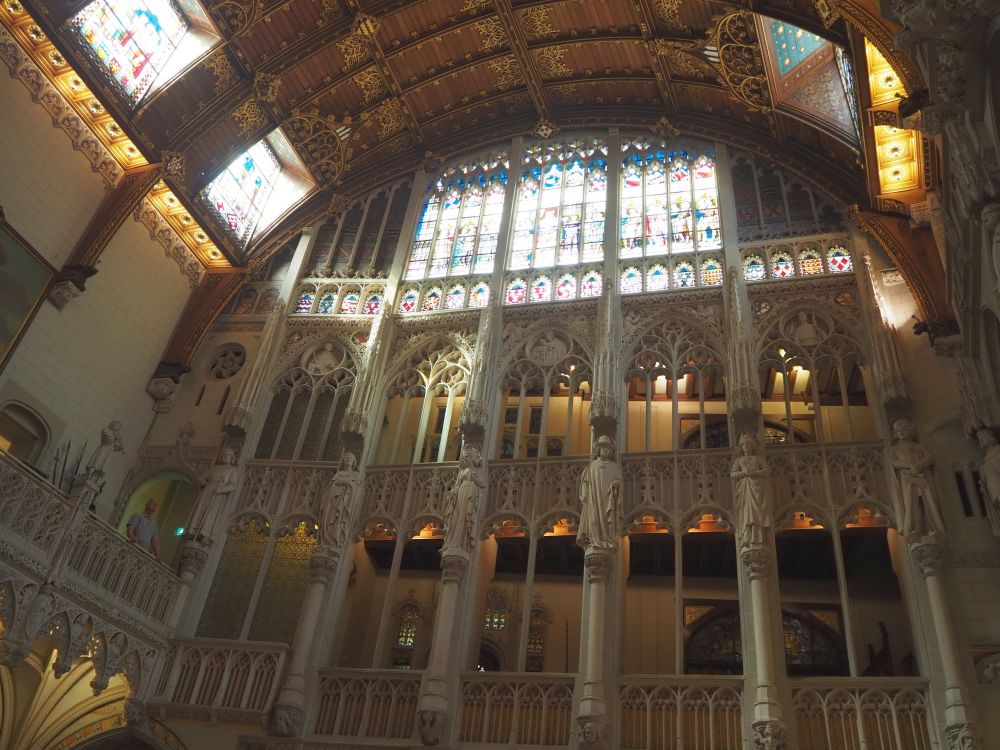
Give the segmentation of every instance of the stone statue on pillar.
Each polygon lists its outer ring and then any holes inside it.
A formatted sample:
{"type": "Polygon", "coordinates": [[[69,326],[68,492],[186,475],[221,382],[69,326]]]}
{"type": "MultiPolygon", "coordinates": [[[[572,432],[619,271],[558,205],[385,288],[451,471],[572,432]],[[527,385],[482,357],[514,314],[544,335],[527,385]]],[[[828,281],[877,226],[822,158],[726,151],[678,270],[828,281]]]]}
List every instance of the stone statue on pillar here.
{"type": "Polygon", "coordinates": [[[446,532],[442,548],[442,553],[458,550],[471,553],[476,533],[476,525],[482,494],[487,485],[481,467],[481,452],[473,446],[465,446],[463,450],[457,479],[446,498],[445,514],[446,532]]]}
{"type": "Polygon", "coordinates": [[[773,520],[770,507],[767,484],[770,472],[765,458],[758,453],[758,445],[756,437],[750,432],[743,432],[739,439],[740,456],[733,461],[731,472],[735,487],[734,503],[739,515],[739,542],[741,549],[767,544],[769,531],[773,528],[773,520]]]}
{"type": "Polygon", "coordinates": [[[122,452],[123,448],[120,433],[122,425],[119,421],[115,420],[101,430],[101,436],[99,444],[87,462],[86,469],[86,474],[103,473],[105,465],[112,452],[122,452]]]}
{"type": "Polygon", "coordinates": [[[1000,540],[1000,445],[991,429],[981,428],[976,433],[979,444],[984,452],[984,456],[980,470],[980,478],[981,490],[987,499],[986,508],[988,517],[993,535],[1000,540]]]}
{"type": "Polygon", "coordinates": [[[898,473],[902,511],[900,532],[910,545],[922,540],[935,540],[945,535],[945,526],[927,473],[933,464],[933,460],[928,450],[915,440],[915,431],[910,419],[900,418],[893,423],[892,430],[896,443],[889,448],[890,463],[898,473]]]}
{"type": "Polygon", "coordinates": [[[576,543],[583,547],[610,550],[617,549],[619,542],[619,530],[623,517],[622,470],[614,459],[614,443],[608,435],[601,435],[594,446],[592,462],[583,471],[580,488],[581,516],[576,543]]]}
{"type": "Polygon", "coordinates": [[[341,457],[338,470],[331,483],[321,507],[317,549],[338,550],[346,539],[355,500],[362,478],[357,468],[357,459],[354,453],[345,450],[341,457]]]}
{"type": "Polygon", "coordinates": [[[235,451],[228,443],[221,450],[218,461],[202,478],[202,489],[196,502],[194,514],[185,535],[188,539],[199,540],[210,539],[210,534],[219,514],[223,511],[230,494],[236,487],[238,480],[238,470],[235,451]]]}

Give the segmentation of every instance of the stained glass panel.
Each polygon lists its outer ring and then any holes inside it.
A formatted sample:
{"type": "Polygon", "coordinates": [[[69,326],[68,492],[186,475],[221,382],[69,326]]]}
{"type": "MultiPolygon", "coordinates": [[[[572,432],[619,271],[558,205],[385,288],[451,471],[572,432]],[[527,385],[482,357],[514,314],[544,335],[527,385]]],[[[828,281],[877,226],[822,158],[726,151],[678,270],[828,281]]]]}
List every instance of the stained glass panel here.
{"type": "Polygon", "coordinates": [[[787,278],[793,276],[795,273],[794,263],[790,254],[785,252],[776,252],[771,254],[771,272],[772,278],[787,278]]]}
{"type": "Polygon", "coordinates": [[[814,249],[806,249],[799,252],[799,259],[800,273],[803,275],[823,274],[823,262],[820,253],[814,249]]]}
{"type": "Polygon", "coordinates": [[[646,287],[647,291],[661,291],[669,288],[669,278],[665,266],[659,263],[651,266],[647,272],[646,283],[646,287]]]}
{"type": "Polygon", "coordinates": [[[569,300],[576,298],[576,288],[577,284],[576,277],[572,274],[564,274],[559,277],[556,287],[555,294],[557,300],[569,300]]]}
{"type": "Polygon", "coordinates": [[[219,214],[239,243],[245,246],[252,236],[281,170],[281,165],[266,141],[261,140],[230,163],[223,172],[210,183],[203,193],[203,197],[219,214]]]}
{"type": "Polygon", "coordinates": [[[416,311],[419,294],[417,288],[410,288],[405,291],[402,296],[399,307],[399,312],[404,314],[416,311]]]}
{"type": "Polygon", "coordinates": [[[188,29],[188,23],[176,6],[168,0],[94,0],[70,21],[70,28],[81,40],[88,57],[101,67],[130,105],[136,105],[153,84],[188,29]]]}
{"type": "Polygon", "coordinates": [[[639,293],[643,291],[642,275],[638,267],[632,266],[623,270],[620,277],[620,293],[627,294],[639,293]]]}
{"type": "Polygon", "coordinates": [[[602,292],[603,277],[601,273],[596,271],[590,271],[585,274],[583,280],[581,287],[581,297],[597,297],[601,296],[602,292]]]}
{"type": "Polygon", "coordinates": [[[357,312],[360,299],[359,293],[355,292],[350,292],[345,295],[341,305],[340,314],[356,314],[357,312]]]}
{"type": "Polygon", "coordinates": [[[454,285],[449,290],[445,300],[445,309],[460,309],[464,307],[466,289],[464,285],[454,285]]]}
{"type": "Polygon", "coordinates": [[[403,609],[400,614],[400,628],[397,637],[397,647],[402,648],[412,649],[414,645],[418,620],[418,613],[415,607],[410,606],[403,609]]]}
{"type": "Polygon", "coordinates": [[[314,295],[308,292],[304,292],[297,298],[295,309],[295,314],[306,314],[311,311],[314,300],[314,295]]]}
{"type": "Polygon", "coordinates": [[[852,258],[845,248],[840,246],[835,246],[828,251],[827,256],[828,264],[831,272],[845,272],[853,270],[852,258]]]}
{"type": "Polygon", "coordinates": [[[716,286],[723,284],[723,269],[722,264],[719,258],[711,256],[702,261],[701,266],[701,284],[707,286],[716,286]]]}
{"type": "Polygon", "coordinates": [[[531,302],[546,302],[551,300],[552,294],[552,284],[548,277],[543,276],[537,278],[532,282],[531,297],[531,302]]]}
{"type": "Polygon", "coordinates": [[[383,294],[378,292],[373,292],[366,296],[363,308],[363,314],[368,315],[377,315],[381,310],[383,302],[383,294]]]}
{"type": "Polygon", "coordinates": [[[511,281],[506,290],[505,300],[507,304],[520,304],[526,302],[526,284],[523,279],[518,278],[511,281]]]}
{"type": "Polygon", "coordinates": [[[422,298],[420,307],[422,312],[432,312],[440,309],[442,300],[442,291],[440,287],[433,287],[425,292],[422,298]]]}
{"type": "Polygon", "coordinates": [[[489,286],[484,282],[480,282],[472,287],[470,294],[469,303],[469,307],[485,307],[489,299],[489,286]]]}
{"type": "Polygon", "coordinates": [[[692,262],[687,260],[675,261],[673,269],[673,282],[675,287],[683,288],[696,287],[696,276],[694,266],[692,262]]]}
{"type": "Polygon", "coordinates": [[[745,281],[758,281],[764,279],[766,275],[763,259],[757,255],[748,255],[743,259],[744,275],[745,281]]]}

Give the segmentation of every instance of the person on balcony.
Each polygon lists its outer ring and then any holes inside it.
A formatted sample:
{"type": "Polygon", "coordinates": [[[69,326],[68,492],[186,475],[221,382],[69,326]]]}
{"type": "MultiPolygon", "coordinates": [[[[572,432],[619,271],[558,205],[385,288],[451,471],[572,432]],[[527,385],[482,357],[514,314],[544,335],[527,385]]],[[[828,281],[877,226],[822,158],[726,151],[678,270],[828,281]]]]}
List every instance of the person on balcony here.
{"type": "Polygon", "coordinates": [[[158,563],[161,558],[160,554],[159,533],[158,525],[155,517],[159,507],[159,501],[155,498],[151,498],[146,502],[143,512],[134,514],[128,522],[126,532],[128,540],[154,555],[158,563]]]}

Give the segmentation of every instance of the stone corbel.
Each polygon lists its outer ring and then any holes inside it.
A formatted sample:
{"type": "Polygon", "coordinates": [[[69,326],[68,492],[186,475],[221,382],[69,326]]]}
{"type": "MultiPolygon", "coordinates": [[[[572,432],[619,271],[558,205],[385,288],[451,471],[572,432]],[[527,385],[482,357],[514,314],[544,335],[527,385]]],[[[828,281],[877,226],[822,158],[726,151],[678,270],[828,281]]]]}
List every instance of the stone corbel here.
{"type": "Polygon", "coordinates": [[[613,439],[617,438],[617,431],[619,420],[619,412],[618,403],[613,393],[603,390],[596,391],[593,395],[589,417],[595,440],[603,435],[607,436],[613,439]]]}
{"type": "Polygon", "coordinates": [[[774,720],[753,723],[753,735],[754,747],[758,750],[784,750],[786,746],[785,728],[782,722],[774,720]]]}
{"type": "Polygon", "coordinates": [[[268,725],[269,735],[283,737],[297,737],[302,736],[305,717],[303,708],[295,705],[278,703],[273,707],[268,725]]]}
{"type": "Polygon", "coordinates": [[[48,299],[60,311],[72,300],[80,296],[85,290],[85,284],[87,280],[98,272],[98,268],[82,265],[66,266],[55,275],[48,292],[48,299]]]}
{"type": "Polygon", "coordinates": [[[191,370],[190,366],[182,363],[161,361],[158,365],[147,386],[146,391],[154,401],[154,411],[158,413],[166,413],[172,410],[173,406],[172,398],[178,389],[183,376],[191,370]]]}

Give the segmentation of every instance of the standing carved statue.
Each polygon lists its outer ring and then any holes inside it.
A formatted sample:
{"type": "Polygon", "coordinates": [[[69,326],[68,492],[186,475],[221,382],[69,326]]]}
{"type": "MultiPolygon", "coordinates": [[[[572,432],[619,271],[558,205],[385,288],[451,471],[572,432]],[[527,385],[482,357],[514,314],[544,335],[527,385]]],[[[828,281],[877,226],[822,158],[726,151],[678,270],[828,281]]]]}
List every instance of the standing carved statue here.
{"type": "Polygon", "coordinates": [[[121,423],[115,420],[101,430],[100,443],[91,455],[86,466],[87,473],[99,472],[103,473],[104,467],[112,452],[122,452],[122,445],[120,435],[121,423]]]}
{"type": "Polygon", "coordinates": [[[933,463],[933,459],[925,447],[915,441],[915,431],[909,419],[901,418],[892,423],[892,432],[897,442],[889,448],[889,455],[892,466],[898,471],[902,506],[902,520],[900,532],[910,544],[926,538],[945,534],[945,525],[936,502],[927,473],[933,463]]]}
{"type": "Polygon", "coordinates": [[[617,548],[619,541],[619,528],[623,518],[622,470],[614,459],[614,442],[606,435],[601,435],[595,443],[591,461],[583,471],[580,488],[581,515],[577,538],[577,542],[581,547],[611,550],[617,548]]]}
{"type": "Polygon", "coordinates": [[[481,468],[481,453],[476,447],[468,446],[463,449],[457,479],[446,497],[444,515],[447,530],[441,551],[459,550],[471,552],[475,537],[478,512],[483,490],[487,487],[481,468]]]}
{"type": "Polygon", "coordinates": [[[793,338],[800,344],[804,346],[813,346],[819,343],[820,339],[820,335],[815,323],[815,318],[811,322],[808,315],[805,311],[800,311],[797,316],[797,324],[793,331],[793,338]]]}
{"type": "Polygon", "coordinates": [[[361,481],[361,475],[357,468],[357,459],[354,453],[346,451],[342,455],[338,469],[331,483],[321,508],[318,538],[318,547],[326,549],[339,549],[346,539],[356,497],[361,481]]]}
{"type": "Polygon", "coordinates": [[[231,492],[236,488],[238,478],[235,451],[227,444],[221,451],[217,463],[202,477],[202,489],[196,502],[193,518],[189,523],[186,536],[192,539],[201,539],[209,536],[219,514],[224,508],[231,492]]]}
{"type": "Polygon", "coordinates": [[[758,454],[758,442],[751,432],[743,432],[739,439],[739,447],[742,454],[733,461],[731,473],[735,486],[734,502],[739,514],[740,548],[766,544],[768,540],[768,532],[774,527],[770,505],[768,480],[770,471],[765,458],[758,454]]]}
{"type": "Polygon", "coordinates": [[[987,514],[994,537],[1000,538],[1000,446],[995,435],[990,429],[980,428],[977,432],[978,443],[984,452],[984,456],[980,471],[981,490],[987,499],[987,514]]]}

